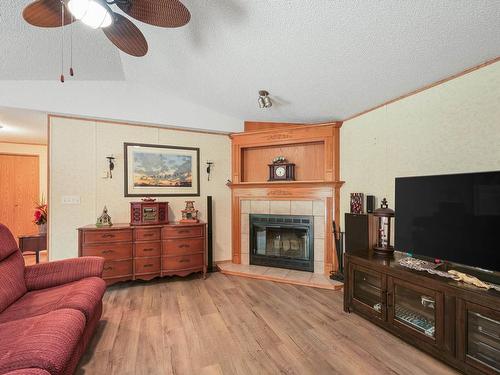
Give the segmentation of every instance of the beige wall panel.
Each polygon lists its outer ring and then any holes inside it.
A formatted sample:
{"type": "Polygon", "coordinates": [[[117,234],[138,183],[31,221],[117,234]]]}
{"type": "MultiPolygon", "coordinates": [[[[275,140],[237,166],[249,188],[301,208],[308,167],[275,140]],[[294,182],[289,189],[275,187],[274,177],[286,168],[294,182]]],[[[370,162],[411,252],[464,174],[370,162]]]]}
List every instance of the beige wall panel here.
{"type": "MultiPolygon", "coordinates": [[[[341,132],[341,176],[346,182],[341,191],[341,213],[349,212],[349,193],[356,192],[376,195],[378,204],[383,197],[387,197],[390,207],[394,208],[395,177],[500,170],[500,63],[496,63],[451,81],[376,110],[344,123],[341,132]]],[[[426,199],[422,196],[416,199],[426,199]]]]}
{"type": "Polygon", "coordinates": [[[95,222],[96,214],[95,206],[96,192],[95,166],[96,162],[96,126],[94,122],[57,118],[52,118],[50,128],[50,191],[49,224],[50,252],[49,256],[51,260],[63,259],[77,256],[77,227],[95,222]],[[75,196],[80,198],[80,204],[63,204],[61,199],[65,196],[75,196]]]}
{"type": "MultiPolygon", "coordinates": [[[[212,195],[214,204],[214,260],[226,260],[231,258],[231,219],[230,215],[231,193],[225,182],[230,176],[230,139],[225,135],[216,135],[109,123],[53,118],[51,130],[51,156],[55,168],[51,169],[51,184],[57,185],[52,189],[54,215],[51,228],[53,235],[51,241],[53,248],[51,255],[52,259],[58,259],[77,256],[77,246],[76,227],[93,223],[106,205],[114,223],[129,223],[129,202],[139,200],[140,198],[124,198],[124,142],[194,147],[200,147],[200,172],[201,196],[192,198],[200,212],[200,219],[206,220],[206,195],[212,195]],[[61,198],[65,195],[77,195],[82,197],[81,205],[61,205],[61,198]],[[116,159],[112,179],[102,177],[109,168],[106,156],[113,155],[116,159]],[[214,162],[211,180],[207,182],[206,163],[207,159],[214,162]],[[65,222],[59,222],[63,217],[76,217],[65,222]],[[57,242],[64,241],[64,246],[57,242]],[[68,174],[72,179],[65,178],[68,174]]],[[[168,201],[170,205],[169,220],[178,219],[188,197],[159,197],[159,201],[168,201]]]]}

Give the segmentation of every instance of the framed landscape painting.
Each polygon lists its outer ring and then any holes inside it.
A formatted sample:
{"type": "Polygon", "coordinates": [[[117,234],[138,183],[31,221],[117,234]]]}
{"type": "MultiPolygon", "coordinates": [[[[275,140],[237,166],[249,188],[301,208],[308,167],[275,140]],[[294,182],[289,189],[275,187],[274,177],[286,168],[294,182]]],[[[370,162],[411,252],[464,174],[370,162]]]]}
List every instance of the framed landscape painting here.
{"type": "Polygon", "coordinates": [[[124,143],[125,170],[124,193],[126,197],[179,196],[200,196],[199,164],[199,148],[195,148],[159,145],[130,143],[124,143]]]}

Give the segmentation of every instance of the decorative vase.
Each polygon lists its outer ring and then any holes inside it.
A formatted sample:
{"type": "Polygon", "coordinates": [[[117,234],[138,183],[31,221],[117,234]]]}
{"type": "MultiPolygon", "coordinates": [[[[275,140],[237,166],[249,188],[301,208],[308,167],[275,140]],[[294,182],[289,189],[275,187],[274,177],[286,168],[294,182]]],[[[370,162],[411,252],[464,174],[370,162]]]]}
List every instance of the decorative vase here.
{"type": "Polygon", "coordinates": [[[46,234],[47,232],[47,224],[45,223],[46,224],[42,224],[38,225],[38,228],[39,234],[46,234]]]}

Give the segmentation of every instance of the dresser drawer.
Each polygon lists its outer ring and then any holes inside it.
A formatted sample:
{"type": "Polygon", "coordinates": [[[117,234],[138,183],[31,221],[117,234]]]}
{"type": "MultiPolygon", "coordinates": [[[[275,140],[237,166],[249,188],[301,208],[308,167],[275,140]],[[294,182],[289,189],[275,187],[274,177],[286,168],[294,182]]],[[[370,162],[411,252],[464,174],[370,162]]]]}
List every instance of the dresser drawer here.
{"type": "Polygon", "coordinates": [[[182,238],[197,237],[201,237],[203,234],[203,226],[186,226],[178,225],[180,226],[163,227],[163,239],[182,238]]]}
{"type": "Polygon", "coordinates": [[[153,241],[160,240],[161,236],[161,228],[136,228],[135,231],[135,240],[138,241],[153,241]]]}
{"type": "Polygon", "coordinates": [[[157,257],[153,258],[139,258],[135,259],[135,274],[153,273],[157,272],[159,273],[161,269],[161,259],[160,257],[157,257]]]}
{"type": "Polygon", "coordinates": [[[167,240],[163,241],[163,255],[169,256],[174,255],[179,255],[190,254],[198,252],[204,252],[204,238],[196,238],[194,239],[185,239],[167,240]]]}
{"type": "Polygon", "coordinates": [[[180,256],[168,257],[162,257],[162,267],[164,271],[179,270],[200,267],[204,266],[204,254],[195,254],[191,255],[180,256]]]}
{"type": "Polygon", "coordinates": [[[131,275],[133,274],[133,260],[125,260],[123,261],[107,261],[104,265],[103,278],[117,277],[131,275]]]}
{"type": "Polygon", "coordinates": [[[84,245],[82,251],[82,256],[99,256],[104,258],[108,260],[127,259],[132,258],[132,243],[110,243],[108,244],[100,244],[84,245]]]}
{"type": "Polygon", "coordinates": [[[105,230],[91,231],[85,232],[83,240],[84,244],[97,243],[122,242],[128,242],[132,241],[132,230],[125,229],[127,230],[105,230]]]}
{"type": "Polygon", "coordinates": [[[148,242],[136,243],[135,246],[135,257],[147,257],[160,256],[161,254],[161,242],[157,241],[158,242],[148,242]]]}

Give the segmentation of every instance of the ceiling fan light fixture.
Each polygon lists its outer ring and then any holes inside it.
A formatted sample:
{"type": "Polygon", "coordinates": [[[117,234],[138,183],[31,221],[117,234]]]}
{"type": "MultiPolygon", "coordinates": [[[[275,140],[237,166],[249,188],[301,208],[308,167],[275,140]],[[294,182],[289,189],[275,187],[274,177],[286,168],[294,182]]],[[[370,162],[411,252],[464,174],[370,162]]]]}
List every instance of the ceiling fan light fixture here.
{"type": "Polygon", "coordinates": [[[87,11],[89,6],[90,0],[70,0],[68,3],[68,9],[75,19],[80,20],[84,17],[87,11]]]}
{"type": "Polygon", "coordinates": [[[94,29],[109,27],[113,22],[112,12],[106,4],[99,0],[69,0],[68,7],[71,13],[76,19],[81,21],[88,26],[94,29]]]}

